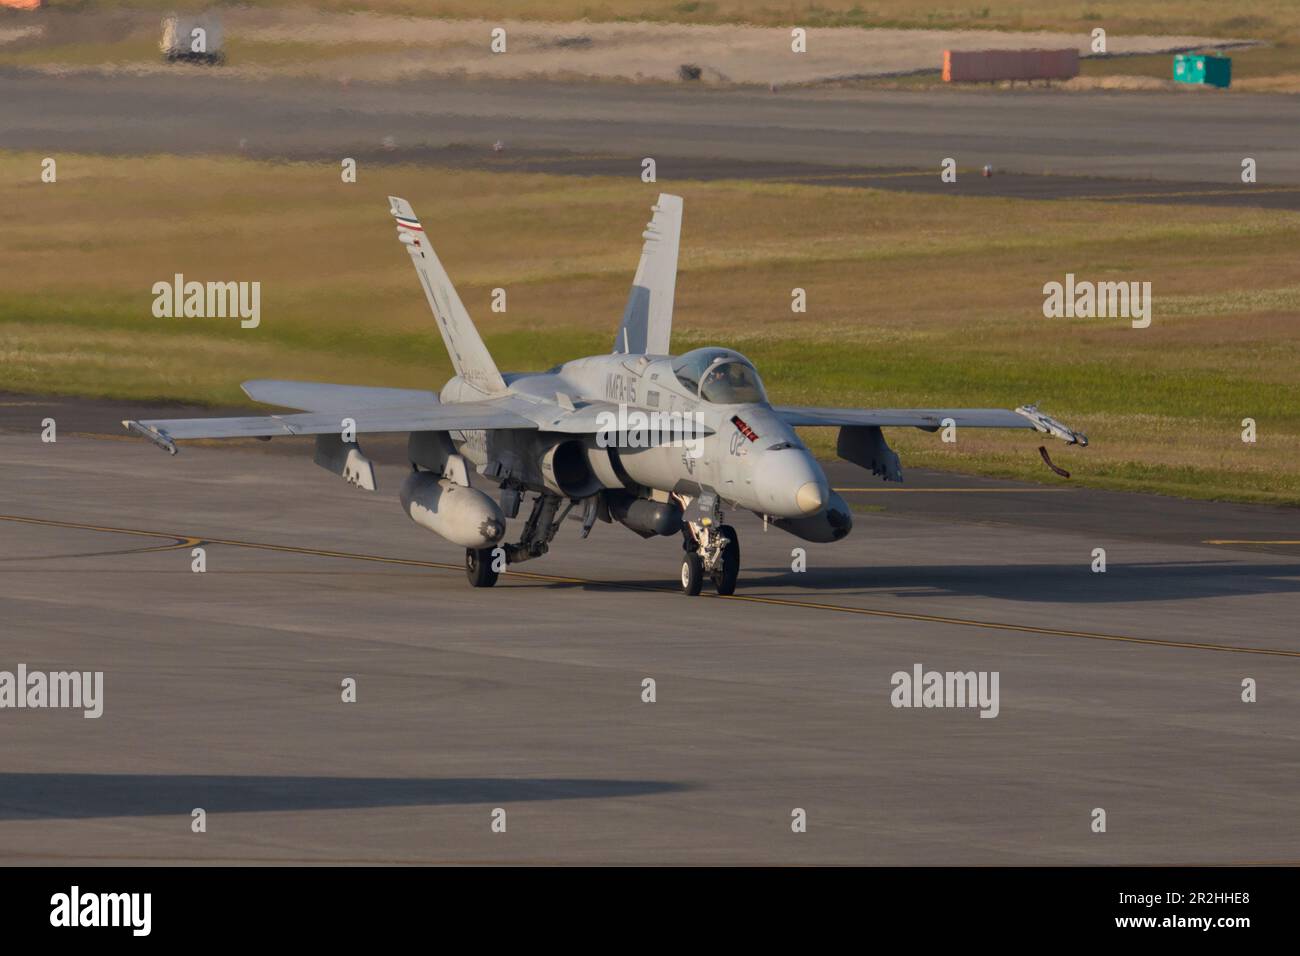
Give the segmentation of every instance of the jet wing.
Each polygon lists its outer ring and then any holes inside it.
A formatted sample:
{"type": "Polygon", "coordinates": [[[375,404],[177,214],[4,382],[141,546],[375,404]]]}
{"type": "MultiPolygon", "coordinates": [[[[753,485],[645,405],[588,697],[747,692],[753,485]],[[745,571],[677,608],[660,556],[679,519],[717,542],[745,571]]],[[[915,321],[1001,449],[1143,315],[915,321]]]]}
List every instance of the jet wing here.
{"type": "Polygon", "coordinates": [[[359,411],[364,408],[371,408],[428,403],[437,404],[439,400],[435,393],[423,390],[340,385],[328,383],[270,380],[255,380],[242,383],[241,388],[250,398],[259,403],[309,411],[359,411]]]}
{"type": "Polygon", "coordinates": [[[335,410],[282,415],[224,418],[123,421],[124,426],[130,431],[148,439],[172,454],[176,453],[175,440],[205,438],[270,437],[340,433],[344,417],[354,419],[357,434],[395,432],[502,429],[537,429],[537,423],[490,402],[470,402],[443,405],[426,403],[370,407],[339,408],[335,410]]]}
{"type": "Polygon", "coordinates": [[[943,427],[946,419],[958,427],[995,428],[1027,428],[1052,435],[1072,444],[1087,445],[1087,437],[1039,411],[1035,405],[1025,405],[1014,410],[998,409],[852,409],[788,406],[777,406],[773,409],[781,419],[791,426],[914,427],[933,431],[943,427]]]}

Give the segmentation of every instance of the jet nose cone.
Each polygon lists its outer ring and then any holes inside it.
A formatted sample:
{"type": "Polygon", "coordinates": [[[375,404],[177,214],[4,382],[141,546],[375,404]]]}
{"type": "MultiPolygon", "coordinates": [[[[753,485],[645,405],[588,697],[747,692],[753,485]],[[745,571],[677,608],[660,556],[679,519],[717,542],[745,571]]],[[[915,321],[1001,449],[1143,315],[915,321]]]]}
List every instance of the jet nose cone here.
{"type": "Polygon", "coordinates": [[[799,487],[795,497],[796,505],[806,515],[814,514],[822,508],[825,502],[825,498],[822,490],[817,482],[811,481],[799,487]]]}
{"type": "Polygon", "coordinates": [[[830,499],[829,485],[818,463],[806,450],[799,448],[782,448],[769,451],[756,463],[753,484],[757,506],[749,505],[757,512],[776,517],[801,518],[821,511],[830,499]]]}

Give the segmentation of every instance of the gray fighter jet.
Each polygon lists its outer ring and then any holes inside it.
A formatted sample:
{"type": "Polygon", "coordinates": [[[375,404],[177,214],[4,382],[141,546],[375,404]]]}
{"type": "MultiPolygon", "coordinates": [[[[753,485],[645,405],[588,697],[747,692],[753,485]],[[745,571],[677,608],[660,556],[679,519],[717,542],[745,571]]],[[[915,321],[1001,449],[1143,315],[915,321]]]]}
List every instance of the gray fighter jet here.
{"type": "Polygon", "coordinates": [[[747,509],[783,531],[812,542],[834,542],[851,532],[852,513],[794,429],[800,426],[838,426],[838,455],[889,481],[903,480],[898,456],[886,443],[882,428],[1022,428],[1052,435],[1072,444],[1087,444],[1087,438],[1028,405],[1015,409],[854,409],[772,406],[755,366],[735,350],[711,346],[672,356],[670,338],[683,203],[680,197],[661,193],[646,232],[640,262],[611,354],[576,359],[542,373],[500,373],[408,202],[389,197],[399,239],[409,254],[457,374],[439,392],[268,380],[244,382],[243,389],[254,401],[303,411],[255,417],[127,421],[125,427],[175,454],[177,439],[315,435],[315,462],[363,489],[375,490],[374,469],[356,441],[364,433],[407,432],[411,470],[400,491],[402,507],[415,522],[466,549],[466,574],[474,587],[492,587],[505,566],[544,555],[569,512],[579,507],[584,539],[597,521],[620,523],[642,537],[682,536],[681,588],[698,595],[706,577],[723,596],[734,592],[740,567],[739,536],[724,520],[725,509],[747,509]],[[507,518],[517,518],[524,496],[535,495],[518,541],[506,543],[507,518]],[[498,490],[495,498],[470,483],[471,468],[498,490]]]}

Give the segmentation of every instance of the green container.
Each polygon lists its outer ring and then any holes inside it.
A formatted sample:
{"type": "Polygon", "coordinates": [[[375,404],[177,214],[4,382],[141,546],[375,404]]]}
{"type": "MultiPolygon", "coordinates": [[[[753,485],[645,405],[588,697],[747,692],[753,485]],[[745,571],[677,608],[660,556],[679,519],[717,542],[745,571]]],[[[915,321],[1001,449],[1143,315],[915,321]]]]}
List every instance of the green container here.
{"type": "Polygon", "coordinates": [[[1231,58],[1217,55],[1181,54],[1174,56],[1173,79],[1178,82],[1211,85],[1221,88],[1229,88],[1231,80],[1231,58]]]}

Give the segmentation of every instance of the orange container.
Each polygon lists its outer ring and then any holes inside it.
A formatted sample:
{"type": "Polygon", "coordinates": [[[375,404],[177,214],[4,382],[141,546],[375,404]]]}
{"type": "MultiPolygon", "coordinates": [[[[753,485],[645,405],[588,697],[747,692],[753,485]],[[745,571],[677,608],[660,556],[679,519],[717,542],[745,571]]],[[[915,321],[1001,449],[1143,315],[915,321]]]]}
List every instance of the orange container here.
{"type": "Polygon", "coordinates": [[[1055,50],[1016,50],[944,51],[942,77],[944,82],[990,82],[999,80],[1034,79],[1067,79],[1078,75],[1079,69],[1077,48],[1055,50]]]}

